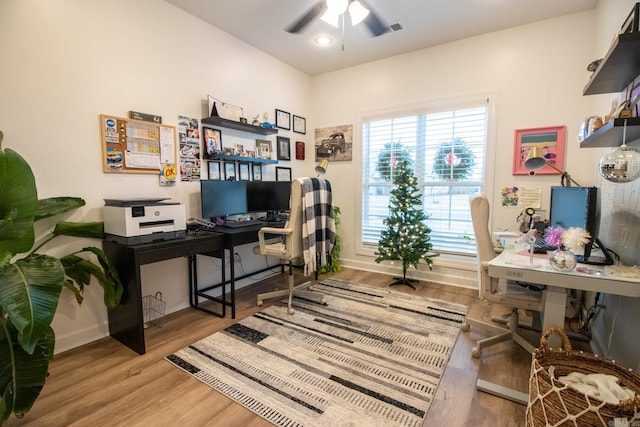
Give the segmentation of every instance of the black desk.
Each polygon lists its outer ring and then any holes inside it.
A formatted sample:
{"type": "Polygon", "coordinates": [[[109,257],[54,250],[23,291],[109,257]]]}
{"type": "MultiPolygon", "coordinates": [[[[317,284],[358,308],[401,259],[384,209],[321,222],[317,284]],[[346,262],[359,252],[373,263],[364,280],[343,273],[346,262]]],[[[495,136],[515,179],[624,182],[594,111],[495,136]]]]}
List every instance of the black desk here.
{"type": "MultiPolygon", "coordinates": [[[[108,310],[109,330],[111,336],[140,354],[145,354],[144,323],[142,303],[141,278],[140,265],[186,256],[189,260],[189,288],[191,303],[193,307],[193,290],[197,288],[197,274],[196,255],[199,254],[224,258],[224,244],[223,235],[216,233],[204,233],[195,235],[188,235],[184,238],[136,245],[124,245],[103,240],[103,249],[106,255],[116,268],[124,288],[121,302],[117,307],[108,310]]],[[[224,318],[226,303],[223,288],[222,301],[222,312],[220,316],[224,318]]],[[[222,274],[224,278],[224,262],[222,262],[222,274]]]]}
{"type": "MultiPolygon", "coordinates": [[[[223,286],[222,294],[225,295],[225,283],[230,283],[230,294],[231,316],[235,320],[235,281],[255,274],[269,270],[275,267],[267,267],[240,277],[235,277],[235,266],[234,258],[236,246],[254,242],[258,242],[258,232],[261,228],[266,226],[275,227],[283,227],[285,222],[280,222],[274,223],[266,222],[262,224],[232,228],[223,226],[216,226],[215,231],[223,236],[224,245],[224,249],[228,250],[230,255],[230,276],[228,281],[225,281],[224,264],[223,260],[222,281],[224,283],[217,284],[200,289],[197,286],[197,280],[194,279],[195,286],[193,287],[194,297],[192,307],[203,309],[197,305],[199,297],[203,297],[209,299],[213,299],[205,292],[223,286]]],[[[284,271],[284,265],[281,265],[281,271],[284,271]]]]}

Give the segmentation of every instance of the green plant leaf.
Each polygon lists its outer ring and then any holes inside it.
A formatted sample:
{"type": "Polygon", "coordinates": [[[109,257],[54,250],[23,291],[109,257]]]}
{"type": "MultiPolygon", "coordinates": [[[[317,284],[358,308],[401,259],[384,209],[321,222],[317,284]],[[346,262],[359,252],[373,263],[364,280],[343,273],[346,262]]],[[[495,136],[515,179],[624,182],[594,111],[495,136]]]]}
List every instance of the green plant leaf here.
{"type": "Polygon", "coordinates": [[[53,231],[54,235],[63,235],[75,237],[80,237],[100,239],[104,238],[104,222],[63,222],[65,221],[57,223],[53,231]]]}
{"type": "Polygon", "coordinates": [[[112,308],[119,304],[123,293],[123,287],[120,281],[115,267],[111,263],[102,250],[96,247],[84,247],[81,252],[90,252],[94,254],[100,264],[101,268],[95,264],[74,254],[63,257],[61,261],[65,268],[65,274],[79,284],[81,292],[85,285],[89,285],[91,276],[95,277],[103,288],[105,306],[112,308]]]}
{"type": "Polygon", "coordinates": [[[33,405],[44,385],[48,374],[49,361],[52,360],[55,338],[53,331],[49,326],[43,337],[37,341],[32,355],[28,353],[18,344],[18,332],[10,320],[4,317],[0,319],[0,388],[2,403],[0,407],[0,424],[7,420],[13,411],[18,418],[27,413],[33,405]]]}
{"type": "Polygon", "coordinates": [[[19,333],[18,338],[20,344],[28,354],[32,354],[37,343],[47,332],[56,310],[64,279],[64,269],[59,259],[46,255],[34,255],[0,267],[0,283],[2,283],[2,292],[0,292],[0,304],[15,326],[19,333]]]}
{"type": "MultiPolygon", "coordinates": [[[[16,254],[27,251],[32,247],[34,240],[33,222],[38,203],[36,186],[34,176],[28,163],[17,153],[10,149],[0,150],[0,265],[7,263],[16,254]]],[[[0,132],[0,144],[3,136],[0,132]]]]}
{"type": "Polygon", "coordinates": [[[37,221],[49,217],[59,215],[79,208],[85,205],[85,201],[81,198],[73,197],[54,197],[38,200],[38,206],[34,221],[37,221]]]}

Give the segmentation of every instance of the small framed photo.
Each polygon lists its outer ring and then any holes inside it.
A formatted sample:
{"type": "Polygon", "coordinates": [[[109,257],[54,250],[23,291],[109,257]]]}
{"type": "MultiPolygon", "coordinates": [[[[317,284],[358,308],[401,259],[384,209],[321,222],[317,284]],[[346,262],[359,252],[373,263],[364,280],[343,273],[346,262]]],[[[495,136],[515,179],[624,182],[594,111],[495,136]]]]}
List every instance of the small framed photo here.
{"type": "Polygon", "coordinates": [[[221,175],[220,162],[210,161],[208,163],[208,175],[210,180],[219,180],[221,179],[221,175]]]}
{"type": "Polygon", "coordinates": [[[227,180],[232,181],[236,179],[236,176],[235,163],[231,162],[226,162],[224,163],[225,175],[225,180],[227,180]]]}
{"type": "Polygon", "coordinates": [[[293,132],[304,134],[306,134],[306,119],[302,117],[294,115],[293,116],[293,132]]]}
{"type": "Polygon", "coordinates": [[[564,164],[565,126],[557,126],[553,127],[537,128],[515,130],[514,153],[512,175],[518,175],[549,174],[560,174],[559,170],[564,170],[564,164]],[[532,148],[538,148],[541,152],[546,163],[542,168],[534,172],[529,170],[525,167],[525,163],[532,148]]]}
{"type": "Polygon", "coordinates": [[[262,165],[257,163],[253,163],[252,166],[253,177],[253,181],[262,181],[262,165]]]}
{"type": "Polygon", "coordinates": [[[291,168],[285,167],[276,167],[276,181],[291,181],[292,179],[291,173],[291,168]]]}
{"type": "Polygon", "coordinates": [[[297,141],[295,145],[295,158],[298,160],[305,160],[305,143],[301,141],[297,141]]]}
{"type": "Polygon", "coordinates": [[[267,140],[256,140],[256,157],[264,159],[271,159],[271,155],[272,149],[271,141],[267,140]]]}
{"type": "Polygon", "coordinates": [[[238,165],[239,171],[239,180],[242,181],[246,181],[250,180],[249,164],[247,163],[241,163],[238,165]]]}
{"type": "Polygon", "coordinates": [[[277,138],[277,160],[291,160],[290,139],[291,138],[279,136],[277,138]]]}
{"type": "Polygon", "coordinates": [[[206,159],[211,158],[215,158],[217,154],[222,151],[221,131],[217,129],[203,127],[203,136],[205,148],[203,157],[206,159]]]}
{"type": "Polygon", "coordinates": [[[290,130],[291,127],[290,122],[290,113],[282,110],[276,109],[276,127],[283,129],[290,130]]]}

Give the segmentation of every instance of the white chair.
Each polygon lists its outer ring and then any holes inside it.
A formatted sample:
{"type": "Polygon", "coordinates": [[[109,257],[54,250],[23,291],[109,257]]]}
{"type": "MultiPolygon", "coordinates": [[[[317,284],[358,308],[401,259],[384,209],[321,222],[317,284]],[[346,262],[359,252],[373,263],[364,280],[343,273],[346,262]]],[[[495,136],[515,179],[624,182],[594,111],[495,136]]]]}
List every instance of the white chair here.
{"type": "MultiPolygon", "coordinates": [[[[477,341],[472,353],[472,357],[479,358],[483,348],[510,340],[512,340],[524,348],[528,352],[532,354],[535,348],[523,337],[518,333],[519,325],[519,316],[518,309],[531,310],[541,312],[544,307],[544,291],[534,291],[510,281],[505,281],[489,276],[488,271],[488,262],[496,256],[489,229],[489,203],[486,195],[479,193],[472,196],[470,200],[470,208],[477,249],[479,296],[484,301],[494,302],[510,306],[512,310],[508,318],[506,327],[473,319],[466,318],[461,330],[468,331],[472,325],[481,329],[487,329],[497,335],[477,341]]],[[[528,398],[527,394],[479,379],[477,383],[477,389],[518,403],[526,405],[528,398]]]]}
{"type": "Polygon", "coordinates": [[[288,296],[288,310],[291,315],[294,311],[291,307],[293,295],[303,297],[324,304],[326,299],[321,293],[306,289],[311,286],[311,282],[307,281],[295,287],[293,271],[294,266],[305,265],[305,274],[317,271],[320,266],[325,264],[328,258],[319,252],[317,257],[315,251],[317,244],[319,251],[330,252],[335,241],[335,225],[333,221],[333,208],[330,185],[327,180],[320,178],[300,178],[292,181],[290,201],[290,214],[284,228],[262,227],[258,234],[261,254],[267,256],[277,256],[289,265],[288,288],[260,294],[257,297],[257,306],[263,305],[263,300],[277,297],[288,296]],[[314,242],[316,230],[304,230],[311,224],[324,224],[328,233],[326,242],[314,242]],[[314,215],[313,209],[308,209],[303,214],[303,207],[312,202],[314,194],[321,197],[316,202],[322,212],[317,221],[308,221],[307,215],[314,215]],[[314,180],[322,189],[316,189],[313,194],[305,195],[311,182],[306,180],[314,180]],[[280,236],[279,241],[272,243],[267,242],[270,236],[280,236]],[[314,237],[305,237],[305,233],[314,233],[314,237]],[[309,240],[313,241],[313,248],[309,249],[309,240]]]}
{"type": "Polygon", "coordinates": [[[488,262],[496,256],[489,229],[489,203],[486,195],[478,193],[472,196],[470,200],[470,207],[477,249],[479,296],[482,300],[503,304],[511,307],[512,311],[508,318],[506,327],[467,318],[463,330],[468,331],[470,326],[478,327],[498,334],[478,341],[472,352],[473,357],[479,358],[483,348],[509,340],[513,340],[531,354],[535,349],[528,341],[519,334],[519,316],[518,309],[522,309],[540,312],[544,309],[544,291],[533,291],[514,282],[499,280],[488,275],[488,262]]]}

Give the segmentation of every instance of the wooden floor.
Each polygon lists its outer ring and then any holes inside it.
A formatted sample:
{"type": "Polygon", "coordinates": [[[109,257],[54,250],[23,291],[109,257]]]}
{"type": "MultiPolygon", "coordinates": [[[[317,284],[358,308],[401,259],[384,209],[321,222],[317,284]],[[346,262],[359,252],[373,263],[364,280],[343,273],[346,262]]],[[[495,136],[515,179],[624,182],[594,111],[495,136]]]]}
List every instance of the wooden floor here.
{"type": "MultiPolygon", "coordinates": [[[[271,424],[168,363],[164,357],[259,310],[255,303],[255,296],[259,290],[270,290],[274,281],[285,282],[287,276],[279,276],[240,290],[237,296],[237,319],[221,319],[201,311],[190,308],[165,316],[161,327],[152,327],[146,330],[147,353],[141,356],[109,337],[57,355],[50,367],[50,377],[32,410],[22,420],[11,417],[7,426],[178,426],[182,427],[199,426],[248,427],[267,426],[271,424]]],[[[473,330],[467,333],[461,332],[433,402],[424,421],[424,426],[451,427],[464,426],[519,427],[524,425],[525,407],[475,390],[476,379],[482,378],[526,393],[531,357],[515,343],[507,342],[485,349],[480,360],[470,357],[475,340],[488,336],[484,331],[473,330]]],[[[393,287],[399,291],[437,298],[470,306],[469,317],[489,321],[491,316],[509,312],[506,308],[478,301],[477,291],[420,281],[415,291],[405,286],[393,287]]],[[[353,282],[385,287],[391,282],[391,276],[344,268],[332,277],[353,282]]],[[[533,343],[537,348],[539,336],[532,332],[533,343]]],[[[266,300],[265,305],[275,302],[266,300]]]]}

